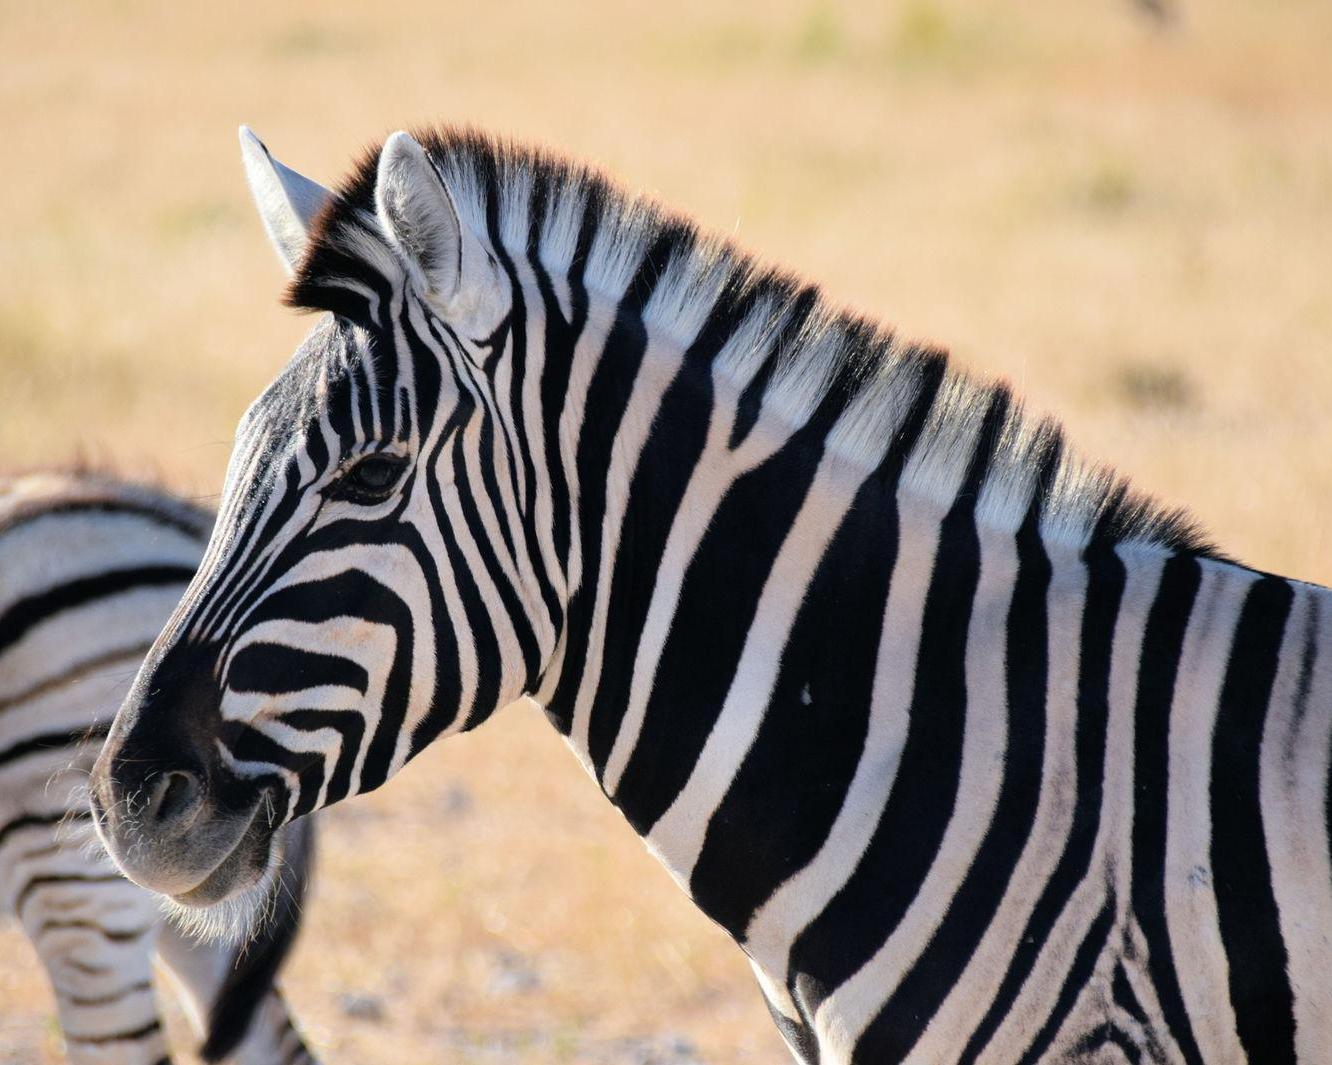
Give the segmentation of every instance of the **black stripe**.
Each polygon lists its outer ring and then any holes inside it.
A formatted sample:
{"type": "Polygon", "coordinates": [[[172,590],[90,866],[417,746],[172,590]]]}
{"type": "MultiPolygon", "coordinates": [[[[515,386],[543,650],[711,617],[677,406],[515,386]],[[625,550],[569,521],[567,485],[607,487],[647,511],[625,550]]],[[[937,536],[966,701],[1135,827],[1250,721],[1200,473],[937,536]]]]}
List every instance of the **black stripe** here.
{"type": "Polygon", "coordinates": [[[591,711],[588,746],[594,765],[604,766],[618,732],[628,700],[638,639],[643,631],[656,582],[658,568],[680,504],[705,445],[714,403],[709,364],[729,336],[729,309],[718,304],[686,356],[681,369],[667,390],[630,481],[619,543],[610,580],[606,626],[606,650],[591,711]]]}
{"type": "Polygon", "coordinates": [[[1213,820],[1211,857],[1220,930],[1229,966],[1229,990],[1239,1036],[1249,1058],[1275,1064],[1296,1061],[1293,996],[1286,968],[1288,957],[1283,941],[1269,863],[1260,791],[1260,760],[1264,728],[1284,633],[1294,596],[1287,581],[1268,576],[1255,582],[1246,597],[1237,627],[1219,705],[1213,739],[1211,789],[1213,820]]]}
{"type": "Polygon", "coordinates": [[[194,575],[194,568],[175,565],[160,565],[116,570],[71,581],[38,594],[17,600],[0,617],[0,651],[13,645],[36,626],[65,611],[140,588],[187,584],[194,575]]]}
{"type": "MultiPolygon", "coordinates": [[[[394,632],[395,645],[386,681],[380,719],[367,750],[361,777],[361,792],[372,790],[384,782],[405,714],[410,693],[412,650],[416,633],[409,608],[392,589],[362,571],[349,570],[319,581],[284,587],[269,595],[256,610],[249,624],[256,625],[266,619],[323,623],[346,615],[348,604],[355,604],[356,615],[368,622],[386,626],[394,632]]],[[[309,812],[306,802],[314,799],[303,792],[296,814],[309,812]]]]}
{"type": "MultiPolygon", "coordinates": [[[[553,195],[544,173],[539,173],[534,185],[531,227],[529,234],[528,258],[542,301],[545,321],[544,360],[540,384],[540,402],[543,421],[542,430],[552,508],[551,537],[555,556],[567,581],[570,544],[570,514],[572,503],[562,455],[560,427],[569,391],[568,387],[576,344],[586,325],[589,303],[583,275],[595,225],[595,212],[585,206],[577,247],[566,276],[571,312],[566,320],[549,275],[541,259],[539,237],[549,195],[553,195]]],[[[556,617],[557,629],[562,631],[564,622],[563,603],[556,617]]]]}
{"type": "Polygon", "coordinates": [[[1107,902],[1089,928],[1073,959],[1053,1010],[1034,1040],[1020,1060],[1020,1065],[1035,1065],[1049,1049],[1060,1028],[1088,983],[1098,959],[1105,950],[1114,922],[1113,900],[1107,902]]]}
{"type": "Polygon", "coordinates": [[[2,847],[11,834],[31,828],[54,828],[67,821],[85,821],[91,819],[91,812],[87,810],[74,810],[40,814],[32,814],[20,816],[0,826],[0,847],[2,847]]]}
{"type": "Polygon", "coordinates": [[[1034,908],[995,997],[970,1038],[959,1060],[974,1063],[1012,1008],[1069,899],[1088,874],[1100,817],[1113,640],[1125,584],[1125,568],[1111,545],[1097,544],[1086,552],[1087,586],[1079,639],[1080,646],[1075,747],[1077,795],[1073,816],[1061,855],[1034,908]]]}
{"type": "Polygon", "coordinates": [[[1134,729],[1134,808],[1132,838],[1132,908],[1147,942],[1147,966],[1167,1024],[1189,1065],[1202,1065],[1201,1057],[1182,996],[1174,964],[1166,921],[1163,871],[1166,857],[1166,828],[1168,820],[1168,757],[1171,708],[1183,644],[1202,575],[1195,558],[1179,555],[1165,562],[1158,592],[1147,620],[1140,658],[1134,729]]]}
{"type": "MultiPolygon", "coordinates": [[[[522,509],[519,516],[525,542],[525,554],[532,560],[537,589],[547,616],[554,625],[561,620],[561,608],[553,586],[541,562],[536,517],[537,473],[531,452],[530,440],[541,432],[541,426],[526,426],[523,390],[527,375],[528,346],[526,301],[516,267],[501,238],[499,210],[496,193],[493,188],[487,192],[487,215],[492,249],[509,281],[511,303],[507,333],[511,339],[509,412],[514,424],[512,434],[503,418],[496,419],[510,438],[510,451],[521,470],[522,482],[520,487],[518,469],[513,471],[513,489],[515,504],[522,509]]],[[[535,682],[538,661],[529,662],[523,690],[531,690],[535,682]]],[[[531,229],[541,208],[532,205],[528,244],[532,244],[531,229]]],[[[528,204],[538,198],[533,188],[528,204]]],[[[501,354],[497,344],[496,360],[501,354]]]]}
{"type": "Polygon", "coordinates": [[[67,1032],[63,1033],[67,1041],[88,1045],[103,1045],[115,1042],[128,1042],[142,1040],[161,1031],[160,1021],[154,1020],[136,1029],[95,1036],[87,1035],[81,1035],[67,1032]]]}
{"type": "MultiPolygon", "coordinates": [[[[851,395],[850,382],[844,375],[835,382],[805,425],[796,430],[770,459],[736,479],[725,495],[686,570],[677,608],[662,654],[641,730],[613,799],[640,835],[648,832],[682,790],[723,705],[771,569],[813,482],[827,435],[851,395]],[[719,604],[718,588],[728,591],[719,604]]],[[[600,779],[605,769],[605,755],[593,764],[600,779]]],[[[619,653],[633,656],[632,647],[619,653]]],[[[607,633],[608,643],[619,634],[607,633]]]]}
{"type": "Polygon", "coordinates": [[[823,912],[799,935],[790,954],[802,1008],[811,1010],[869,961],[899,923],[936,858],[956,803],[965,726],[966,698],[965,662],[969,625],[980,569],[980,551],[973,510],[1002,417],[1002,400],[992,403],[957,497],[939,525],[939,539],[922,616],[920,641],[906,737],[888,800],[857,868],[823,912]]]}
{"type": "Polygon", "coordinates": [[[85,501],[74,500],[54,503],[29,510],[24,509],[0,522],[0,534],[6,534],[23,525],[50,517],[102,514],[138,517],[160,526],[178,531],[195,540],[203,540],[207,535],[212,522],[212,514],[179,501],[174,512],[156,508],[149,504],[112,500],[85,501]]]}
{"type": "Polygon", "coordinates": [[[691,892],[698,906],[739,939],[756,911],[780,884],[814,858],[836,819],[863,752],[884,613],[896,559],[898,526],[895,492],[902,465],[914,447],[938,388],[940,373],[924,378],[901,428],[878,468],[863,481],[818,567],[792,627],[791,637],[781,655],[781,668],[755,742],[711,822],[691,879],[691,892]],[[774,818],[772,810],[798,810],[798,816],[774,818]]]}
{"type": "Polygon", "coordinates": [[[126,883],[124,877],[118,873],[107,873],[103,874],[53,874],[38,876],[28,880],[17,896],[13,909],[16,914],[21,914],[24,906],[32,894],[44,888],[58,885],[75,883],[89,885],[116,883],[126,883]]]}
{"type": "MultiPolygon", "coordinates": [[[[344,710],[314,709],[299,709],[282,712],[275,717],[279,723],[307,732],[330,729],[338,733],[340,746],[323,805],[331,805],[347,796],[351,787],[351,775],[365,735],[366,717],[360,708],[344,710]]],[[[317,761],[322,767],[322,754],[317,761]]],[[[303,781],[302,790],[304,795],[305,785],[303,781]]]]}
{"type": "Polygon", "coordinates": [[[1018,568],[1006,625],[1006,676],[1007,736],[1001,790],[986,835],[938,930],[862,1037],[861,1046],[880,1048],[882,1055],[907,1054],[923,1034],[931,1019],[960,979],[996,913],[1030,835],[1039,801],[1045,744],[1048,649],[1047,597],[1052,571],[1039,531],[1040,500],[1034,500],[1016,538],[1018,568]]]}
{"type": "Polygon", "coordinates": [[[39,937],[55,931],[81,930],[91,931],[110,942],[132,942],[155,930],[156,924],[141,928],[126,930],[113,930],[91,921],[83,920],[48,920],[40,925],[35,934],[39,937]]]}
{"type": "Polygon", "coordinates": [[[575,458],[579,497],[579,522],[583,581],[569,598],[567,617],[567,640],[562,672],[547,706],[549,717],[564,734],[572,725],[574,706],[583,675],[585,654],[590,638],[603,546],[603,522],[606,510],[607,472],[611,463],[612,446],[627,412],[627,403],[644,358],[648,340],[641,313],[669,259],[672,242],[659,243],[648,254],[620,302],[589,385],[575,458]]]}
{"type": "Polygon", "coordinates": [[[766,389],[783,357],[787,355],[792,341],[806,321],[817,303],[819,292],[817,286],[810,285],[791,296],[789,306],[761,366],[743,389],[737,401],[736,413],[728,445],[733,450],[740,446],[757,423],[766,389]]]}
{"type": "Polygon", "coordinates": [[[150,992],[154,989],[151,981],[146,980],[127,985],[117,990],[101,996],[81,996],[64,993],[61,989],[56,988],[56,994],[71,1005],[82,1007],[92,1007],[109,1005],[131,994],[150,992]]]}
{"type": "Polygon", "coordinates": [[[1145,1028],[1149,1025],[1148,1017],[1130,983],[1123,965],[1119,964],[1115,966],[1111,984],[1112,999],[1115,1003],[1145,1028]]]}
{"type": "Polygon", "coordinates": [[[101,724],[80,729],[40,734],[6,748],[0,750],[0,766],[31,755],[56,751],[68,748],[74,748],[93,741],[104,740],[109,730],[109,724],[101,724]]]}
{"type": "Polygon", "coordinates": [[[73,665],[57,676],[45,678],[15,695],[0,699],[0,712],[73,684],[85,679],[112,664],[127,658],[142,659],[151,647],[151,643],[140,643],[131,646],[114,649],[73,665]]]}
{"type": "Polygon", "coordinates": [[[256,642],[247,645],[236,654],[228,668],[226,686],[234,692],[275,695],[300,692],[318,686],[347,687],[365,695],[370,679],[364,668],[354,661],[343,656],[318,653],[290,646],[265,642],[256,642]]]}

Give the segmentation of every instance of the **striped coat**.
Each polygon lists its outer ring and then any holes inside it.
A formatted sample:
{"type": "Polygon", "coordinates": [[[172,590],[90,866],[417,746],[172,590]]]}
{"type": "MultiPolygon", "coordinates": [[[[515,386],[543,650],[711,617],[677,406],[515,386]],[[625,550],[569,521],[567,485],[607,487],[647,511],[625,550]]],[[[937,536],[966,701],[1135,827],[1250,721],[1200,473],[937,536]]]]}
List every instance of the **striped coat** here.
{"type": "Polygon", "coordinates": [[[285,843],[289,863],[271,921],[244,953],[234,944],[196,945],[162,919],[156,898],[123,878],[91,842],[85,779],[102,739],[138,665],[197,566],[212,517],[163,492],[82,473],[49,473],[0,479],[0,909],[15,913],[47,972],[71,1062],[128,1065],[165,1062],[167,1053],[151,976],[154,956],[167,963],[202,1042],[203,1059],[259,1065],[311,1062],[272,979],[295,935],[312,845],[311,828],[296,825],[285,843]]]}

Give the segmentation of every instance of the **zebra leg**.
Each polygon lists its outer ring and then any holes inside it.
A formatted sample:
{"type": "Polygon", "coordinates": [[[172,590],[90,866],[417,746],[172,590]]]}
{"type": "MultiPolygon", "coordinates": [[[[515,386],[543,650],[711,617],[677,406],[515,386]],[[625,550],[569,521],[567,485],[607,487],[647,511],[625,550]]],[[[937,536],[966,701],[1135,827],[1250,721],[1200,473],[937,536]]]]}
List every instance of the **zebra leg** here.
{"type": "Polygon", "coordinates": [[[203,1049],[199,1055],[207,1062],[223,1061],[240,1065],[300,1065],[315,1062],[291,1021],[284,999],[275,985],[267,984],[238,1011],[228,1000],[229,978],[244,961],[233,944],[197,940],[167,924],[159,939],[157,951],[181,990],[184,1008],[203,1049]]]}
{"type": "Polygon", "coordinates": [[[10,840],[4,856],[11,902],[47,973],[55,995],[59,1020],[72,1065],[164,1065],[169,1060],[152,984],[152,955],[158,924],[157,904],[148,894],[84,854],[81,848],[59,839],[54,825],[25,829],[10,840]]]}
{"type": "Polygon", "coordinates": [[[226,1061],[241,1065],[305,1065],[316,1061],[295,1027],[275,981],[299,928],[301,904],[313,857],[313,826],[308,818],[284,829],[282,863],[264,907],[268,915],[251,940],[240,945],[219,941],[200,941],[169,925],[163,929],[158,945],[159,955],[183,989],[187,1011],[201,1041],[200,1056],[207,1062],[226,1061]]]}

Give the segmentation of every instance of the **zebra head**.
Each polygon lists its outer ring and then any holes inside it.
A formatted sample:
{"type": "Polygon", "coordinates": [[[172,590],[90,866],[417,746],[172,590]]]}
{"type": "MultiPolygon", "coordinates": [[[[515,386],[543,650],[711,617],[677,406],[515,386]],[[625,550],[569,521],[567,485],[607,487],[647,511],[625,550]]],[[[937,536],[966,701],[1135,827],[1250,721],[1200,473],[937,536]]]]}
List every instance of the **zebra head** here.
{"type": "Polygon", "coordinates": [[[444,170],[406,132],[393,135],[381,150],[351,227],[316,244],[312,239],[331,200],[351,201],[351,187],[334,194],[284,167],[244,128],[242,146],[250,183],[270,237],[290,272],[309,254],[324,255],[322,291],[293,298],[325,311],[285,369],[240,419],[214,534],[199,571],[151,653],[117,718],[93,776],[93,806],[105,843],[130,877],[187,905],[205,907],[258,890],[272,861],[269,841],[283,822],[381,784],[436,735],[472,726],[526,691],[558,623],[513,508],[526,480],[499,394],[511,338],[511,291],[484,228],[458,211],[444,170]]]}

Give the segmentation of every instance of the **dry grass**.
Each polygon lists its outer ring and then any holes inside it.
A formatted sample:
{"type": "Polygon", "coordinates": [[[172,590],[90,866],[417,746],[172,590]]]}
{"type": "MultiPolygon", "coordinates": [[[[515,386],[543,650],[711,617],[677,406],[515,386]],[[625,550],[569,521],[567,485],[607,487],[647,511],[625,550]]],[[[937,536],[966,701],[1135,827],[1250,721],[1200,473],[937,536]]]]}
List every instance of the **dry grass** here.
{"type": "MultiPolygon", "coordinates": [[[[1159,29],[1129,4],[779,3],[624,5],[259,4],[0,3],[0,109],[8,154],[0,179],[7,215],[0,247],[0,448],[11,466],[84,454],[159,473],[201,495],[216,491],[235,419],[306,328],[275,302],[281,276],[247,204],[233,134],[237,122],[251,122],[286,161],[330,181],[364,141],[400,125],[438,118],[476,122],[589,156],[915,334],[938,338],[979,371],[1011,377],[1038,407],[1059,411],[1084,449],[1135,473],[1143,486],[1191,506],[1224,546],[1256,566],[1330,582],[1323,530],[1332,516],[1332,241],[1331,6],[1317,1],[1187,3],[1174,27],[1159,29]]],[[[685,903],[541,722],[517,710],[481,733],[432,750],[380,794],[348,804],[327,816],[322,881],[290,980],[292,997],[331,1061],[684,1062],[677,1036],[711,1064],[782,1060],[742,958],[685,903]]],[[[46,993],[15,932],[0,937],[0,1059],[25,1063],[57,1060],[46,993]]]]}

